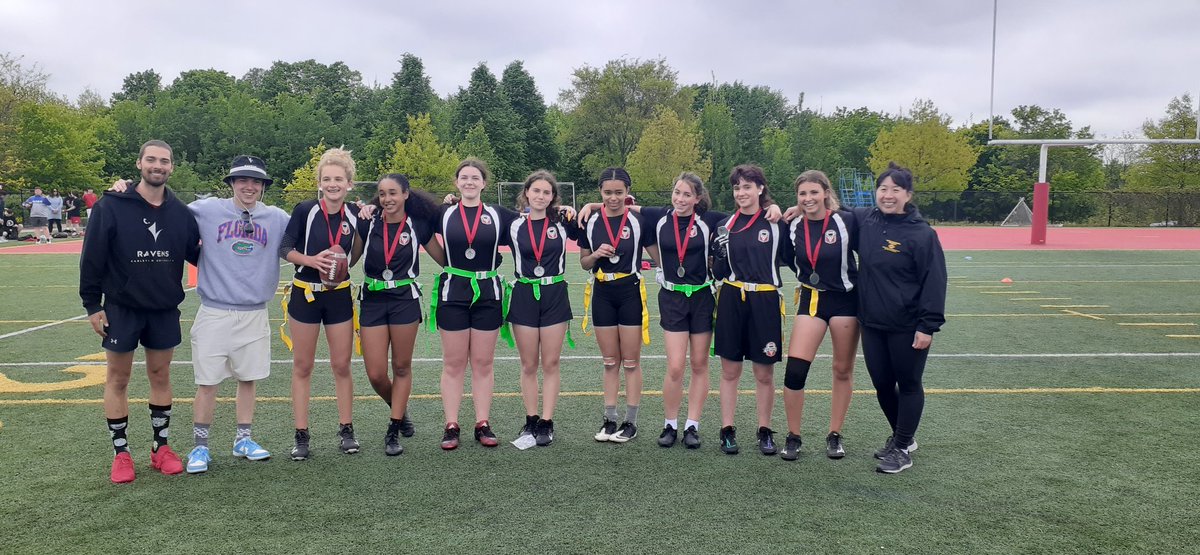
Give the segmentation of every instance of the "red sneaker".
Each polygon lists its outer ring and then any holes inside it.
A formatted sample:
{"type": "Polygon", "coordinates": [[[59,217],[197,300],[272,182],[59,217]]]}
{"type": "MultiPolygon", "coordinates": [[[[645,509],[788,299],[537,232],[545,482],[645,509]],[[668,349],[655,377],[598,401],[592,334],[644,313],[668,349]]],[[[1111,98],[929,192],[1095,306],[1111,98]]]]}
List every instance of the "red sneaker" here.
{"type": "Polygon", "coordinates": [[[457,448],[459,444],[459,436],[460,430],[457,423],[448,423],[445,428],[441,444],[441,448],[445,450],[452,450],[457,448]]]}
{"type": "Polygon", "coordinates": [[[135,477],[134,464],[129,452],[121,452],[115,455],[112,465],[110,475],[110,479],[114,484],[129,483],[134,481],[135,477]]]}
{"type": "Polygon", "coordinates": [[[164,445],[157,450],[152,452],[151,457],[152,467],[158,470],[165,475],[173,475],[182,473],[184,469],[183,464],[177,454],[174,453],[169,446],[164,445]]]}
{"type": "Polygon", "coordinates": [[[498,439],[491,429],[488,420],[483,420],[476,424],[474,432],[475,439],[483,446],[488,447],[495,447],[499,445],[498,439]]]}

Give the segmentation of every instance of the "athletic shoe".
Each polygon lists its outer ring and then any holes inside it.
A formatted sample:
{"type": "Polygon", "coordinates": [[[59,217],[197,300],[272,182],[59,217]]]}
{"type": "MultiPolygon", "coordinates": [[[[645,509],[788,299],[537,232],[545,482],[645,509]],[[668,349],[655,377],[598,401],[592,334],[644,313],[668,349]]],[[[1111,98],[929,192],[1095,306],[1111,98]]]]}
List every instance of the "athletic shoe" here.
{"type": "Polygon", "coordinates": [[[340,448],[344,454],[353,454],[358,452],[360,448],[360,444],[355,437],[354,430],[352,424],[342,424],[338,433],[340,440],[340,448]]]}
{"type": "Polygon", "coordinates": [[[537,424],[540,419],[538,415],[527,415],[525,424],[519,432],[518,436],[527,435],[535,435],[537,424]]]}
{"type": "MultiPolygon", "coordinates": [[[[884,447],[874,453],[874,458],[881,460],[886,456],[887,452],[891,450],[894,446],[894,436],[889,436],[886,441],[884,447]]],[[[906,450],[905,451],[910,453],[917,450],[918,446],[915,437],[906,450]]]]}
{"type": "Polygon", "coordinates": [[[617,443],[625,443],[637,436],[637,429],[636,424],[626,421],[623,422],[615,433],[609,436],[609,441],[617,443]]]}
{"type": "Polygon", "coordinates": [[[676,443],[678,432],[675,427],[665,426],[658,440],[658,444],[662,447],[666,448],[670,448],[676,443]]]}
{"type": "Polygon", "coordinates": [[[123,451],[116,454],[113,461],[110,474],[110,479],[114,484],[129,483],[134,481],[135,477],[134,464],[128,451],[123,451]]]}
{"type": "Polygon", "coordinates": [[[448,423],[445,428],[441,444],[441,448],[444,450],[451,450],[456,449],[459,445],[459,440],[460,430],[457,423],[448,423]]]}
{"type": "Polygon", "coordinates": [[[777,451],[773,438],[774,431],[767,427],[759,427],[757,434],[757,443],[761,453],[767,456],[775,455],[777,451]]]}
{"type": "Polygon", "coordinates": [[[182,462],[176,453],[167,445],[163,445],[151,453],[151,459],[152,467],[158,470],[165,475],[173,475],[181,473],[185,470],[182,462]]]}
{"type": "Polygon", "coordinates": [[[720,431],[721,451],[730,455],[735,455],[739,453],[739,448],[736,439],[736,428],[733,426],[725,426],[720,431]]]}
{"type": "Polygon", "coordinates": [[[46,237],[46,239],[45,243],[47,244],[51,244],[52,242],[52,238],[50,237],[46,237]]]}
{"type": "Polygon", "coordinates": [[[785,448],[780,454],[781,460],[794,461],[798,459],[800,450],[802,446],[802,441],[800,436],[789,432],[786,437],[785,442],[785,448]]]}
{"type": "Polygon", "coordinates": [[[554,425],[552,420],[539,419],[535,431],[535,441],[538,446],[547,446],[552,444],[554,440],[554,425]]]}
{"type": "Polygon", "coordinates": [[[608,441],[616,432],[617,426],[615,422],[605,418],[599,431],[595,434],[594,438],[596,441],[603,442],[608,441]]]}
{"type": "Polygon", "coordinates": [[[827,450],[827,457],[831,459],[840,459],[845,456],[845,452],[843,444],[843,439],[840,433],[836,432],[831,432],[826,436],[827,450]]]}
{"type": "Polygon", "coordinates": [[[895,474],[911,467],[913,463],[910,455],[908,451],[897,448],[893,447],[883,458],[876,468],[877,472],[891,474],[895,474]]]}
{"type": "Polygon", "coordinates": [[[475,425],[474,434],[475,439],[483,446],[488,447],[495,447],[499,445],[499,442],[497,437],[491,429],[488,420],[484,420],[479,422],[475,425]]]}
{"type": "Polygon", "coordinates": [[[694,426],[690,426],[685,429],[682,443],[689,449],[696,449],[700,447],[701,443],[697,428],[694,426]]]}
{"type": "Polygon", "coordinates": [[[403,453],[403,448],[400,444],[398,439],[400,434],[398,429],[396,430],[389,429],[385,436],[385,454],[388,456],[397,456],[403,453]]]}
{"type": "Polygon", "coordinates": [[[208,471],[208,464],[211,460],[210,453],[207,446],[195,446],[189,454],[186,469],[187,473],[192,474],[202,473],[208,471]]]}
{"type": "Polygon", "coordinates": [[[249,437],[245,437],[236,442],[233,448],[233,456],[241,458],[245,458],[250,461],[258,461],[270,459],[270,453],[254,441],[249,437]]]}
{"type": "Polygon", "coordinates": [[[295,433],[295,443],[290,453],[292,461],[302,461],[309,458],[310,451],[309,447],[310,441],[310,436],[307,429],[298,429],[295,433]]]}
{"type": "Polygon", "coordinates": [[[415,427],[413,422],[410,418],[408,412],[406,411],[401,418],[399,431],[401,436],[406,437],[412,437],[415,432],[415,427]]]}

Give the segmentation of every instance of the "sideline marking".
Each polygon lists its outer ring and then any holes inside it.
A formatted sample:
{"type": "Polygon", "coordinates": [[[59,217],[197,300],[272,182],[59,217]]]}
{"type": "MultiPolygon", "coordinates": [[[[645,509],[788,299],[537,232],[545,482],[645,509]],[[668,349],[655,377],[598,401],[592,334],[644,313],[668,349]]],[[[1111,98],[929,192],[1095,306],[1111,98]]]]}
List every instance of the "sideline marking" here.
{"type": "Polygon", "coordinates": [[[1095,320],[1104,320],[1105,318],[1099,316],[1088,314],[1083,313],[1068,309],[1063,309],[1062,312],[1073,316],[1078,316],[1087,318],[1095,320]]]}
{"type": "Polygon", "coordinates": [[[29,333],[61,324],[74,321],[86,319],[89,317],[86,313],[78,316],[41,325],[5,334],[0,336],[0,340],[29,333]]]}
{"type": "Polygon", "coordinates": [[[1009,301],[1039,301],[1062,300],[1069,300],[1072,298],[1066,297],[1020,297],[1016,298],[1010,298],[1009,301]]]}
{"type": "Polygon", "coordinates": [[[1002,290],[998,291],[980,291],[981,294],[1040,294],[1040,292],[1027,290],[1025,291],[1019,291],[1002,290]]]}
{"type": "Polygon", "coordinates": [[[1200,338],[1200,335],[1184,334],[1167,334],[1166,337],[1171,338],[1200,338]]]}
{"type": "Polygon", "coordinates": [[[1110,308],[1110,305],[1050,305],[1041,305],[1040,304],[1041,308],[1054,309],[1064,309],[1087,308],[1110,308]]]}
{"type": "Polygon", "coordinates": [[[1196,323],[1134,323],[1122,322],[1117,324],[1120,326],[1134,326],[1157,327],[1179,327],[1196,326],[1196,323]]]}

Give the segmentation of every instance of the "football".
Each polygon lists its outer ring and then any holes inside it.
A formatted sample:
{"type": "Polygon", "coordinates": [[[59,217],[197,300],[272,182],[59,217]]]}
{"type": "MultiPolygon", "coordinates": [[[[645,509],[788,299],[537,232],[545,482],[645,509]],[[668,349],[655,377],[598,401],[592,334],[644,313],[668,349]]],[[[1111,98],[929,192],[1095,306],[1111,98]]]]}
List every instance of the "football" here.
{"type": "Polygon", "coordinates": [[[330,269],[329,272],[322,276],[322,283],[328,287],[333,287],[349,279],[348,258],[344,250],[338,245],[333,245],[327,250],[333,254],[334,264],[330,269]]]}

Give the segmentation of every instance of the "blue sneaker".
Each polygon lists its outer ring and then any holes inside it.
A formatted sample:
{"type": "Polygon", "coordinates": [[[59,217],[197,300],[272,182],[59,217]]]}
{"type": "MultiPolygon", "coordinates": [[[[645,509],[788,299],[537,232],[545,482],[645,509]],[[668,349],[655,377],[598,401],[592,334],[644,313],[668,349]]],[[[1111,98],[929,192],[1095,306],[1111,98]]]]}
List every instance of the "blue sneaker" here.
{"type": "Polygon", "coordinates": [[[271,455],[268,451],[263,448],[249,437],[245,437],[235,443],[232,454],[236,457],[245,458],[251,461],[257,461],[269,459],[271,455]]]}
{"type": "Polygon", "coordinates": [[[211,460],[208,447],[204,446],[197,446],[189,453],[185,471],[190,474],[196,474],[208,471],[208,464],[211,460]]]}

